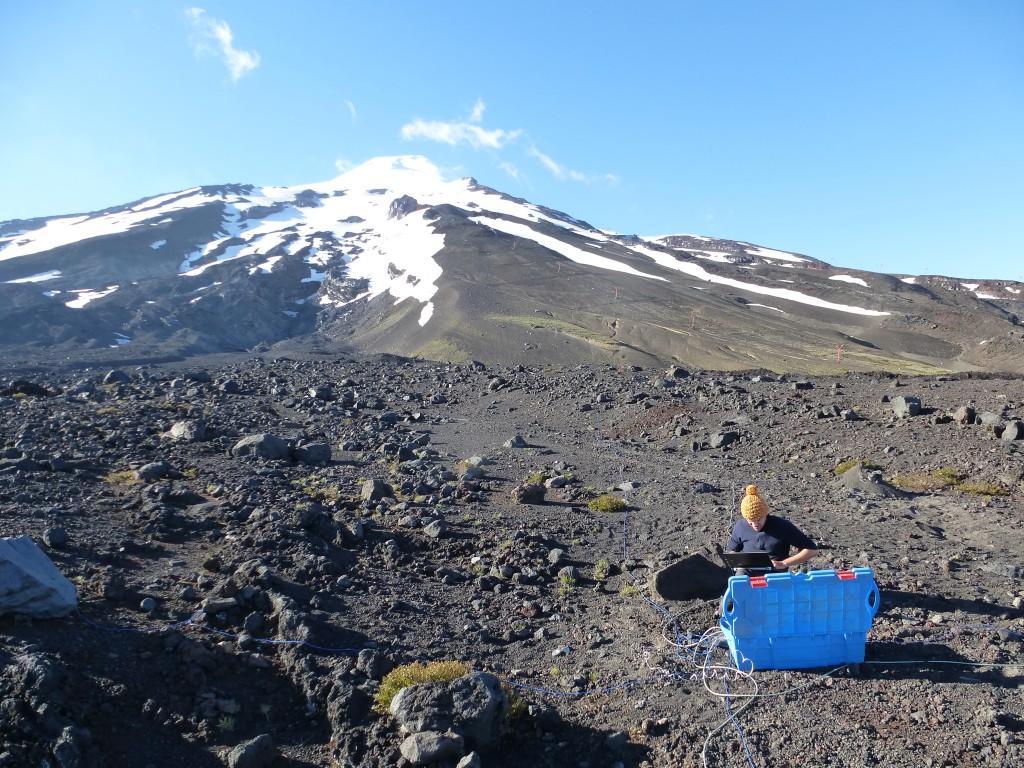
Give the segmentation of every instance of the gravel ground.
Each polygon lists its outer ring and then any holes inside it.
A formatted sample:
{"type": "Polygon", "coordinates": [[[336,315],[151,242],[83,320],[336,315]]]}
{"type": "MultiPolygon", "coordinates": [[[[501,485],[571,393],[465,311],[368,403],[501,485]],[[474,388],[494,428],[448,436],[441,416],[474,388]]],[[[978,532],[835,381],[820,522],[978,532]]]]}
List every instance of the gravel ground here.
{"type": "Polygon", "coordinates": [[[1021,518],[1024,385],[1019,379],[955,377],[915,379],[860,375],[813,379],[601,367],[495,368],[394,359],[278,360],[197,360],[187,366],[7,373],[0,401],[0,536],[30,536],[78,590],[78,610],[63,619],[0,615],[0,766],[411,766],[398,722],[371,709],[382,678],[392,666],[451,659],[500,678],[516,705],[496,741],[469,738],[461,751],[423,765],[456,765],[464,752],[484,766],[1021,766],[1024,533],[1021,518]],[[737,671],[716,641],[720,598],[699,585],[725,579],[713,553],[734,522],[741,489],[756,482],[773,511],[791,519],[820,544],[810,569],[871,568],[880,591],[880,607],[867,638],[864,663],[833,668],[737,671]],[[625,500],[626,512],[592,512],[587,503],[604,494],[625,500]],[[669,573],[687,598],[660,588],[669,573]]]}

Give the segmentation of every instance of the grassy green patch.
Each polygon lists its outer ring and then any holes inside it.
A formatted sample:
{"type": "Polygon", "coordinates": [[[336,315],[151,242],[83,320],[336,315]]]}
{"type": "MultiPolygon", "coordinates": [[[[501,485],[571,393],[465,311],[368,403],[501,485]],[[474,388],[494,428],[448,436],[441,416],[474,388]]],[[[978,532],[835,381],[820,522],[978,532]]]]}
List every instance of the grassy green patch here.
{"type": "Polygon", "coordinates": [[[315,501],[323,503],[330,503],[338,501],[341,497],[341,492],[338,486],[331,479],[314,474],[291,481],[293,485],[315,501]]]}
{"type": "Polygon", "coordinates": [[[1004,496],[1009,494],[1008,490],[1002,483],[973,480],[967,478],[957,470],[949,467],[945,467],[926,474],[897,474],[893,479],[894,484],[904,490],[915,492],[932,492],[944,490],[951,490],[966,494],[984,496],[1004,496]]]}
{"type": "Polygon", "coordinates": [[[591,511],[598,512],[617,512],[625,510],[628,505],[624,500],[618,497],[610,495],[603,495],[588,502],[588,507],[591,511]]]}
{"type": "Polygon", "coordinates": [[[963,481],[957,485],[957,490],[963,493],[985,496],[1005,496],[1009,494],[1009,490],[999,483],[995,483],[978,481],[963,481]]]}
{"type": "Polygon", "coordinates": [[[399,666],[384,676],[375,698],[374,711],[383,714],[388,712],[391,701],[403,689],[410,686],[433,682],[449,682],[466,675],[470,668],[465,663],[454,661],[434,661],[425,663],[416,662],[399,666]]]}
{"type": "Polygon", "coordinates": [[[102,478],[103,482],[122,487],[130,487],[142,483],[136,472],[132,470],[120,470],[109,473],[102,478]]]}
{"type": "Polygon", "coordinates": [[[962,477],[955,469],[944,467],[929,473],[911,473],[907,474],[897,473],[893,479],[893,484],[904,490],[912,492],[931,492],[956,487],[960,482],[962,477]]]}

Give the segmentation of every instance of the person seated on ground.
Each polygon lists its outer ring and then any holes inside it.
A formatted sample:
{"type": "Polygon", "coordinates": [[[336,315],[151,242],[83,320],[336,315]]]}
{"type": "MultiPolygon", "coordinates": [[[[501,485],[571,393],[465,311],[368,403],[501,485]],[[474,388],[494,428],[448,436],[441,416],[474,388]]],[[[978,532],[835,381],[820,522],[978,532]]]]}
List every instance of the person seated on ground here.
{"type": "MultiPolygon", "coordinates": [[[[765,551],[769,553],[773,567],[777,571],[783,571],[806,562],[818,553],[817,544],[787,519],[769,513],[768,505],[759,495],[756,485],[748,485],[740,506],[741,518],[734,525],[726,549],[730,551],[765,551]],[[798,551],[790,556],[791,547],[798,551]]],[[[746,575],[745,569],[737,569],[737,575],[746,575]]]]}

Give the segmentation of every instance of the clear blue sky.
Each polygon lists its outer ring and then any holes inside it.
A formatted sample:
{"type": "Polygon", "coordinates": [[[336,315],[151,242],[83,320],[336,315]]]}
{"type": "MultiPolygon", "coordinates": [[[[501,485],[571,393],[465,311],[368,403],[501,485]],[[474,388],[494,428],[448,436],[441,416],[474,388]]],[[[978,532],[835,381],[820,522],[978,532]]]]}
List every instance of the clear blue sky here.
{"type": "Polygon", "coordinates": [[[650,2],[389,2],[213,0],[191,4],[159,0],[0,0],[0,220],[90,211],[200,184],[293,185],[328,180],[347,167],[379,155],[424,154],[453,178],[464,176],[620,232],[652,235],[682,232],[737,239],[809,255],[842,267],[971,278],[1024,279],[1024,3],[1020,0],[746,0],[650,2]]]}

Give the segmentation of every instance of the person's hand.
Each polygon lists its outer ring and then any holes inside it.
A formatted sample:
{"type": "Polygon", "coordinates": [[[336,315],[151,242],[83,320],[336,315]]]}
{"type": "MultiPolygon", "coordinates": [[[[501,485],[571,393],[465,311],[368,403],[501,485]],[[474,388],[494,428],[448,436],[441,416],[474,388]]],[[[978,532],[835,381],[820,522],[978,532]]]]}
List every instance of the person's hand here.
{"type": "Polygon", "coordinates": [[[771,561],[774,568],[778,570],[784,569],[788,569],[788,565],[783,562],[784,561],[778,560],[773,560],[771,561]]]}

